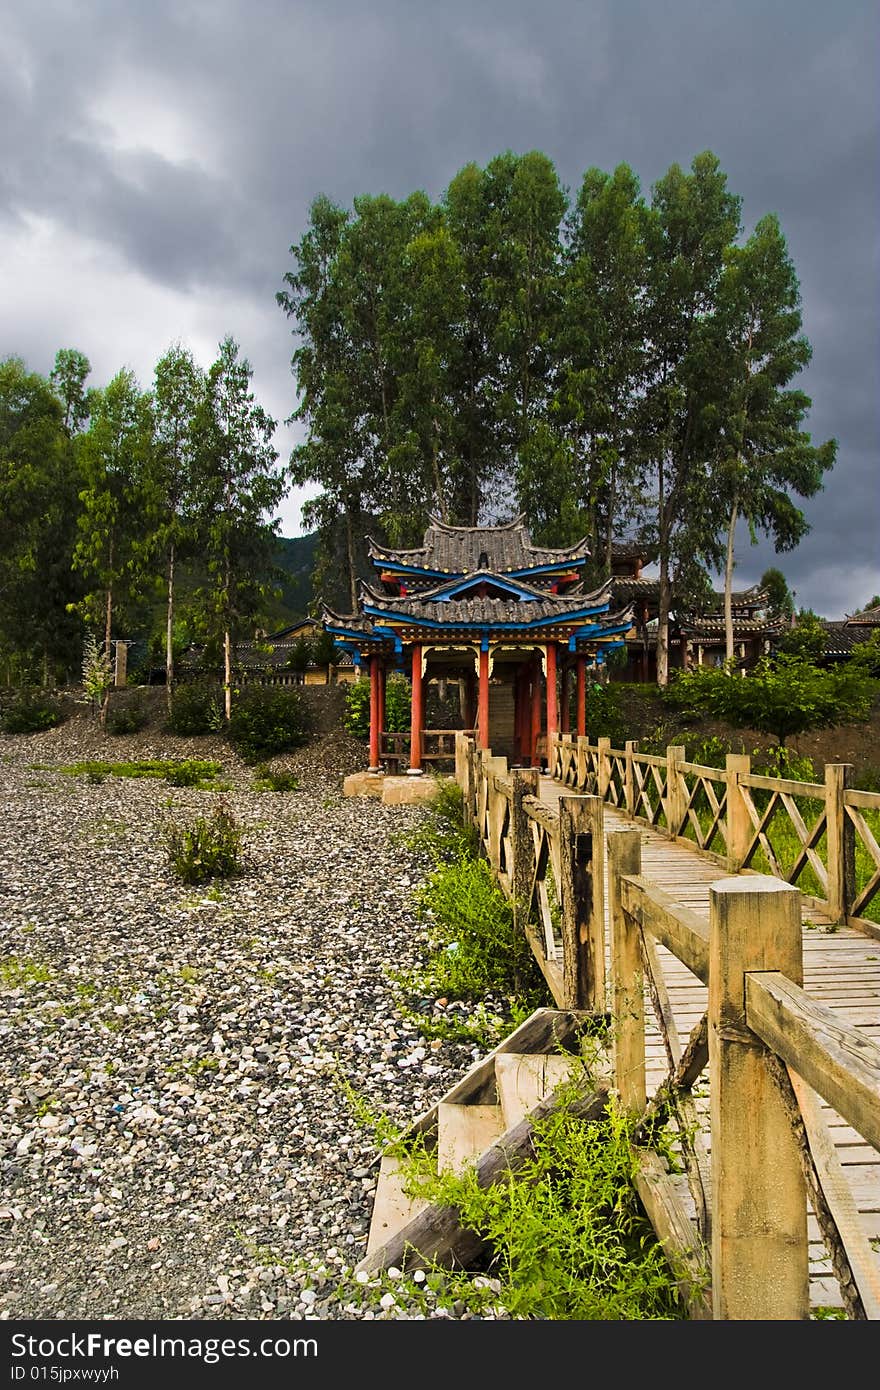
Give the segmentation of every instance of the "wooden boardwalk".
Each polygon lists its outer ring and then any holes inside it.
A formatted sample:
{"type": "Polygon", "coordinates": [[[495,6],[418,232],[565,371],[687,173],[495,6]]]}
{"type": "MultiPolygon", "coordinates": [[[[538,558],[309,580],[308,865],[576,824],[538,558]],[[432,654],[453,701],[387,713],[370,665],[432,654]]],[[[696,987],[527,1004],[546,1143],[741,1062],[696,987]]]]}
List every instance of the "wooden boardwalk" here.
{"type": "MultiPolygon", "coordinates": [[[[833,925],[830,919],[806,904],[803,908],[804,990],[840,1015],[841,1020],[880,1042],[880,941],[853,928],[833,925]]],[[[724,870],[694,849],[636,822],[606,803],[604,813],[606,834],[638,826],[642,844],[642,875],[687,908],[709,920],[709,885],[726,876],[724,870]]],[[[870,1248],[873,1266],[869,1275],[876,1289],[880,1289],[880,1154],[817,1097],[816,1102],[827,1122],[846,1187],[840,1195],[843,1210],[851,1201],[854,1221],[860,1226],[870,1248]]],[[[658,945],[664,980],[678,1036],[683,1045],[707,1008],[707,989],[675,956],[658,945]]],[[[811,1302],[814,1307],[842,1307],[842,1297],[812,1208],[809,1213],[811,1302]]],[[[667,1074],[668,1062],[660,1028],[651,1029],[647,1040],[648,1089],[651,1094],[667,1074]]],[[[572,791],[549,777],[540,777],[539,800],[556,811],[560,797],[572,795],[572,791]]],[[[693,1091],[698,1113],[704,1117],[708,1150],[708,1084],[703,1078],[693,1091]]],[[[682,1182],[682,1197],[693,1210],[686,1184],[682,1182]]],[[[606,943],[609,938],[606,895],[606,943]]]]}

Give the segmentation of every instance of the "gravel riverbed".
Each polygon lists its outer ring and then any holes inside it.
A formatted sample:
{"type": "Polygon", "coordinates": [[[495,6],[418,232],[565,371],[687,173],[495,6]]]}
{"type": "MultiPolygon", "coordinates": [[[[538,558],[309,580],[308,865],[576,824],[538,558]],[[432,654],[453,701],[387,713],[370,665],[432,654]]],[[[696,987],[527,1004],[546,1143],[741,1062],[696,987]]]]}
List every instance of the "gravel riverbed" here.
{"type": "Polygon", "coordinates": [[[426,947],[412,896],[430,866],[424,856],[399,842],[426,812],[342,796],[343,775],[365,765],[363,747],[341,735],[326,736],[272,764],[298,774],[299,791],[278,793],[254,790],[254,775],[219,738],[180,739],[152,733],[110,738],[83,715],[41,735],[0,736],[3,814],[0,824],[0,1317],[8,1319],[333,1319],[471,1315],[466,1299],[425,1309],[387,1292],[362,1300],[352,1295],[351,1270],[365,1251],[378,1165],[376,1136],[356,1118],[340,1077],[371,1107],[402,1126],[437,1099],[479,1054],[467,1045],[427,1042],[401,1013],[388,971],[415,966],[426,947]],[[222,793],[244,831],[245,874],[211,887],[188,887],[170,872],[162,846],[162,822],[203,815],[222,793]],[[159,756],[218,758],[231,789],[223,793],[113,776],[96,785],[57,770],[78,758],[139,759],[159,756]]]}

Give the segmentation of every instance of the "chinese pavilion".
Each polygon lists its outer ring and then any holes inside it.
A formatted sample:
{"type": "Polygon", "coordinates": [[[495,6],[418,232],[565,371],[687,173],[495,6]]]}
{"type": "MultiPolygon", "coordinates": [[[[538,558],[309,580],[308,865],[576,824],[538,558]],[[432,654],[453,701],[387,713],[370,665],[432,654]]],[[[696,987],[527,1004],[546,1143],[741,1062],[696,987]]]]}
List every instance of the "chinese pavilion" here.
{"type": "Polygon", "coordinates": [[[324,607],[323,626],[370,676],[370,771],[381,772],[387,671],[399,668],[411,675],[410,775],[422,773],[425,742],[425,685],[431,680],[459,681],[464,697],[464,723],[475,730],[478,744],[523,765],[537,765],[547,737],[570,731],[572,682],[577,733],[585,733],[586,670],[602,665],[609,649],[620,646],[631,623],[631,608],[610,614],[611,580],[592,592],[584,592],[582,570],[589,553],[586,542],[558,550],[533,545],[523,515],[505,524],[487,527],[455,527],[431,517],[421,548],[395,551],[368,539],[370,557],[378,573],[376,583],[360,582],[357,613],[344,616],[324,607]]]}

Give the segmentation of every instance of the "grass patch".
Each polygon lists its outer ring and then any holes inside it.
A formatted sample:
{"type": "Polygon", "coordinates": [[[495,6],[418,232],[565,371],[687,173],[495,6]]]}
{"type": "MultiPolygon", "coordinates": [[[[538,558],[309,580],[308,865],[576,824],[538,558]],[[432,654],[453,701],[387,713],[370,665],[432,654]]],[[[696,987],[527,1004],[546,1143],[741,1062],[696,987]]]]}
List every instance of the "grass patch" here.
{"type": "Polygon", "coordinates": [[[83,777],[90,783],[99,784],[109,777],[164,780],[171,785],[181,787],[216,788],[217,779],[222,770],[221,764],[216,761],[189,759],[158,759],[130,762],[113,762],[101,760],[85,760],[60,766],[58,770],[65,775],[83,777]]]}

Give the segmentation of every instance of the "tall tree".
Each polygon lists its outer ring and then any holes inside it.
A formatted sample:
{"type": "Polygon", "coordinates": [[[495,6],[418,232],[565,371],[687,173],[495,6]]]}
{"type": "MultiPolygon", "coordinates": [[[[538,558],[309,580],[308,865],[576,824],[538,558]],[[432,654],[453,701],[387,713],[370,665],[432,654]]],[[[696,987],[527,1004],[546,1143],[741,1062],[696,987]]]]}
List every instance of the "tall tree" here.
{"type": "Polygon", "coordinates": [[[700,430],[705,406],[702,324],[715,312],[725,253],[739,231],[740,199],[727,189],[727,181],[714,154],[705,151],[693,160],[688,174],[675,163],[653,187],[650,214],[646,223],[646,284],[642,321],[645,338],[647,375],[640,427],[649,443],[659,568],[657,679],[662,687],[669,682],[669,619],[676,562],[689,559],[704,540],[702,507],[708,494],[705,484],[706,442],[700,430]]]}
{"type": "Polygon", "coordinates": [[[705,323],[703,365],[714,380],[704,383],[712,399],[703,421],[713,436],[708,444],[713,460],[710,477],[711,496],[717,500],[716,518],[725,520],[724,603],[727,660],[733,659],[732,592],[735,532],[739,518],[744,518],[752,532],[772,535],[777,552],[793,549],[810,528],[792,496],[810,498],[820,490],[824,473],[833,466],[837,445],[833,439],[816,446],[801,426],[811,405],[810,397],[788,385],[809,362],[812,348],[803,334],[798,280],[777,217],[763,216],[745,245],[727,248],[714,317],[705,323]]]}
{"type": "Polygon", "coordinates": [[[92,368],[89,359],[77,349],[67,348],[57,352],[50,380],[63,406],[63,426],[69,437],[80,433],[87,423],[90,412],[90,394],[85,385],[92,368]]]}
{"type": "Polygon", "coordinates": [[[177,344],[170,347],[156,365],[154,387],[154,447],[152,451],[149,481],[156,521],[154,539],[157,549],[164,557],[166,590],[165,661],[167,699],[170,707],[174,678],[175,569],[180,558],[192,549],[195,470],[195,419],[205,384],[203,374],[196,364],[190,351],[177,344]]]}
{"type": "Polygon", "coordinates": [[[276,423],[256,400],[251,387],[253,369],[229,335],[219,344],[219,355],[208,372],[196,419],[195,482],[196,514],[200,549],[211,581],[200,597],[209,629],[223,635],[225,714],[230,719],[232,695],[232,638],[259,617],[269,590],[278,520],[272,514],[285,493],[285,473],[275,467],[278,455],[272,444],[276,423]]]}
{"type": "Polygon", "coordinates": [[[122,368],[103,391],[93,394],[89,429],[79,437],[77,450],[82,482],[79,536],[72,563],[82,571],[88,587],[79,607],[89,625],[103,624],[104,652],[109,654],[116,608],[129,606],[141,600],[147,585],[151,544],[149,526],[144,524],[149,500],[145,485],[152,443],[152,397],[141,389],[133,371],[122,368]]]}

